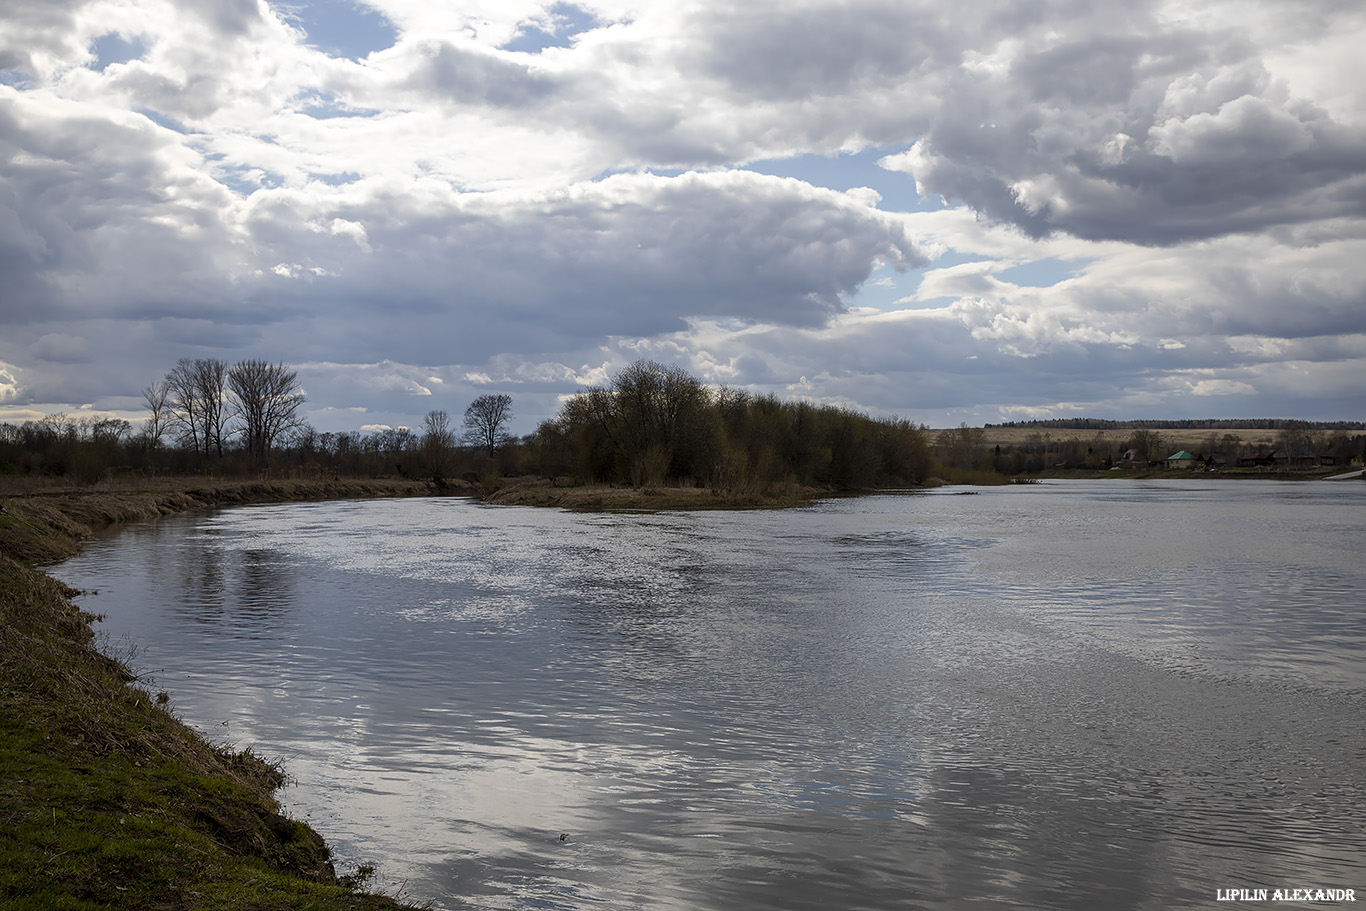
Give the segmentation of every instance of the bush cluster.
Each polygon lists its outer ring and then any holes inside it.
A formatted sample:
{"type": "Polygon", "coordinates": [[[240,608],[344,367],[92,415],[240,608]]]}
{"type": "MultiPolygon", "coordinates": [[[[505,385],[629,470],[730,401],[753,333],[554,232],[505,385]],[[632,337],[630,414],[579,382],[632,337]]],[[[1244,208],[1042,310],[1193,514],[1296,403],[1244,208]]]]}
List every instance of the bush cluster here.
{"type": "Polygon", "coordinates": [[[924,429],[901,419],[879,420],[843,408],[780,400],[727,388],[709,388],[680,368],[639,360],[616,375],[608,386],[591,388],[569,399],[555,419],[542,424],[530,442],[533,464],[546,476],[569,475],[581,481],[611,482],[636,486],[707,486],[729,493],[757,493],[782,485],[813,485],[842,488],[917,485],[929,477],[935,464],[924,429]]]}

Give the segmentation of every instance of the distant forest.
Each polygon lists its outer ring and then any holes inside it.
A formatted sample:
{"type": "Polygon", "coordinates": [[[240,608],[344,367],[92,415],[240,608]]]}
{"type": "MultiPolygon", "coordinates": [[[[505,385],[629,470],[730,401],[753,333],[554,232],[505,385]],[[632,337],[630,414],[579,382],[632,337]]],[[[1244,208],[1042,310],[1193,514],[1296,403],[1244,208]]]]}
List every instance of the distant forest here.
{"type": "Polygon", "coordinates": [[[1366,422],[1354,421],[1314,422],[1272,418],[1244,419],[1153,419],[1118,421],[1089,418],[1074,419],[1055,419],[994,423],[987,423],[985,427],[992,428],[1103,430],[1109,429],[1128,430],[1169,428],[1174,429],[1211,430],[1236,429],[1282,430],[1291,425],[1306,425],[1313,430],[1366,430],[1366,422]]]}

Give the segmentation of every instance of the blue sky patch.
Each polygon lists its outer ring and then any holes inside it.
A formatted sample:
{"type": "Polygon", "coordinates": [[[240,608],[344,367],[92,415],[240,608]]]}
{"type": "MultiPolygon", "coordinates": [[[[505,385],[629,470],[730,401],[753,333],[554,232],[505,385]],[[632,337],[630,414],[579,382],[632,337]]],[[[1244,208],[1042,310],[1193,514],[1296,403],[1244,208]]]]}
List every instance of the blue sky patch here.
{"type": "Polygon", "coordinates": [[[134,108],[135,112],[142,115],[161,127],[183,135],[189,135],[193,132],[177,121],[148,108],[134,108]]]}
{"type": "Polygon", "coordinates": [[[774,176],[797,178],[812,185],[842,191],[857,187],[869,187],[883,196],[878,208],[884,211],[934,211],[945,207],[938,199],[920,199],[913,178],[902,172],[890,171],[879,166],[877,162],[887,156],[905,151],[905,147],[870,147],[856,153],[838,153],[834,155],[803,154],[785,158],[750,162],[742,167],[747,170],[774,176]]]}
{"type": "Polygon", "coordinates": [[[547,48],[571,46],[573,37],[596,28],[598,19],[590,13],[572,4],[560,3],[550,8],[549,12],[555,17],[556,23],[553,31],[547,31],[535,26],[528,26],[501,49],[510,51],[528,53],[539,53],[547,48]]]}
{"type": "Polygon", "coordinates": [[[283,176],[260,169],[238,166],[219,166],[214,169],[214,179],[219,183],[241,197],[249,197],[258,190],[279,188],[284,183],[283,176]]]}
{"type": "Polygon", "coordinates": [[[299,112],[315,119],[353,118],[373,116],[381,112],[373,109],[355,108],[348,105],[331,94],[316,91],[304,94],[298,98],[299,112]]]}
{"type": "Polygon", "coordinates": [[[856,294],[846,298],[845,303],[851,306],[868,307],[884,311],[939,308],[953,302],[953,298],[938,298],[924,301],[904,300],[914,294],[927,272],[975,261],[976,257],[950,250],[924,268],[910,269],[898,273],[892,265],[881,265],[872,272],[856,294]]]}
{"type": "Polygon", "coordinates": [[[125,63],[138,59],[145,53],[146,47],[140,39],[136,38],[130,40],[111,32],[96,39],[93,46],[96,58],[91,68],[101,72],[111,65],[125,63]]]}
{"type": "Polygon", "coordinates": [[[1035,261],[1025,262],[999,271],[995,274],[1002,280],[1024,287],[1050,287],[1063,280],[1072,278],[1085,268],[1091,260],[1066,260],[1055,258],[1048,258],[1035,261]]]}
{"type": "Polygon", "coordinates": [[[392,47],[398,38],[398,32],[391,22],[377,11],[354,0],[311,0],[288,8],[289,18],[306,32],[305,43],[331,56],[359,60],[372,53],[392,47]]]}

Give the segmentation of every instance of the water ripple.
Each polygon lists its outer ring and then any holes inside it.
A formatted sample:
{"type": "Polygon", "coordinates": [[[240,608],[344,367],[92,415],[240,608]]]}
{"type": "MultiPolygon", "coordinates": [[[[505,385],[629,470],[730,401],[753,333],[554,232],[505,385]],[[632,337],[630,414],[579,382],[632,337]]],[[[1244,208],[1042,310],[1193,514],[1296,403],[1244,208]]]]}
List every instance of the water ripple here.
{"type": "Polygon", "coordinates": [[[437,908],[1157,908],[1205,905],[1219,887],[1284,883],[1358,889],[1366,872],[1366,674],[1363,606],[1366,499],[1358,488],[1298,484],[1041,484],[956,497],[951,491],[835,500],[792,512],[609,516],[484,507],[460,500],[274,505],[156,523],[97,543],[57,572],[68,583],[102,591],[86,606],[106,614],[111,640],[136,641],[181,714],[216,737],[284,758],[295,784],[283,795],[291,811],[315,823],[346,862],[380,862],[385,877],[437,908]]]}

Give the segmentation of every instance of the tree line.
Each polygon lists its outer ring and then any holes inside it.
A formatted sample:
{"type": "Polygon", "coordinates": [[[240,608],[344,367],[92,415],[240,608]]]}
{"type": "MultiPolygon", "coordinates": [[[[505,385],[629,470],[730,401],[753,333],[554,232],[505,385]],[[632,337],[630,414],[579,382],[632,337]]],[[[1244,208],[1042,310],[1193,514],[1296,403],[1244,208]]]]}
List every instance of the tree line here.
{"type": "Polygon", "coordinates": [[[1331,431],[1342,430],[1366,430],[1366,422],[1356,421],[1328,421],[1307,422],[1281,418],[1233,419],[1157,419],[1113,420],[1090,418],[1061,418],[1057,419],[1039,419],[986,424],[984,428],[1034,428],[1088,430],[1115,429],[1153,429],[1170,428],[1174,429],[1281,430],[1287,425],[1308,424],[1311,429],[1331,431]]]}
{"type": "Polygon", "coordinates": [[[505,432],[512,415],[510,395],[480,395],[465,412],[463,434],[455,434],[444,411],[429,413],[424,435],[403,427],[375,432],[318,433],[302,416],[305,397],[294,368],[253,358],[229,364],[219,360],[182,358],[164,375],[141,391],[147,418],[137,428],[128,420],[57,413],[19,424],[0,423],[0,476],[59,477],[90,483],[112,475],[203,474],[228,475],[280,471],[312,475],[417,476],[425,472],[443,480],[472,469],[489,470],[487,462],[513,439],[505,432]],[[461,443],[485,460],[462,456],[461,443]]]}
{"type": "MultiPolygon", "coordinates": [[[[534,475],[580,483],[599,482],[636,486],[703,486],[738,495],[762,494],[784,484],[853,489],[919,485],[935,476],[957,481],[979,481],[1062,468],[1102,469],[1168,457],[1171,445],[1145,421],[1101,423],[1133,426],[1126,439],[1116,442],[1099,433],[1054,438],[1043,422],[1018,445],[986,445],[984,428],[963,427],[936,432],[898,418],[878,420],[853,410],[706,385],[680,368],[647,361],[635,361],[604,384],[569,397],[554,417],[520,439],[509,433],[514,401],[506,394],[480,395],[467,407],[459,424],[445,411],[430,411],[418,429],[402,427],[377,431],[318,432],[302,418],[303,392],[292,367],[255,360],[184,359],[142,392],[148,417],[138,429],[126,420],[56,414],[17,425],[0,423],[0,475],[72,478],[85,483],[118,474],[287,472],[298,476],[425,477],[440,487],[456,480],[487,482],[500,476],[534,475]]],[[[1346,421],[1328,425],[1277,419],[1280,455],[1330,457],[1343,465],[1362,457],[1366,435],[1350,433],[1346,421]]],[[[1232,467],[1240,458],[1265,454],[1231,430],[1219,434],[1212,426],[1200,453],[1232,467]]]]}
{"type": "Polygon", "coordinates": [[[120,419],[88,419],[59,414],[17,425],[0,424],[0,474],[67,477],[90,482],[112,474],[292,472],[305,475],[426,477],[439,485],[457,479],[483,481],[496,476],[533,474],[571,482],[712,487],[736,494],[760,493],[775,485],[814,485],[847,488],[921,484],[938,467],[924,428],[900,419],[877,420],[852,410],[708,386],[679,368],[642,360],[624,368],[608,384],[568,397],[557,415],[523,438],[509,433],[514,401],[506,394],[481,395],[470,404],[458,425],[446,411],[429,411],[419,429],[401,427],[373,432],[318,432],[301,417],[304,397],[293,368],[251,359],[230,365],[217,360],[185,358],[142,392],[148,417],[139,429],[120,419]]]}
{"type": "Polygon", "coordinates": [[[272,364],[259,360],[244,360],[230,366],[218,359],[181,359],[164,377],[143,389],[143,400],[150,415],[144,428],[145,441],[152,449],[161,445],[168,434],[174,435],[181,447],[204,459],[224,457],[234,438],[254,468],[265,465],[273,448],[285,435],[301,428],[304,423],[299,410],[306,399],[299,388],[296,372],[283,364],[272,364]]]}
{"type": "MultiPolygon", "coordinates": [[[[962,427],[937,432],[935,444],[937,458],[947,468],[965,471],[985,471],[1007,476],[1038,473],[1053,469],[1102,470],[1125,465],[1147,467],[1172,455],[1179,446],[1154,428],[1137,426],[1125,437],[1115,440],[1101,433],[1058,436],[1046,431],[1033,431],[1017,444],[987,444],[987,428],[962,427]]],[[[1196,445],[1192,453],[1214,464],[1237,468],[1242,461],[1261,459],[1281,467],[1306,468],[1323,464],[1348,465],[1366,456],[1366,434],[1350,432],[1349,422],[1318,423],[1278,418],[1275,438],[1270,444],[1250,442],[1231,429],[1220,434],[1215,427],[1196,445]]],[[[1183,430],[1183,425],[1171,423],[1158,426],[1183,430]]]]}

